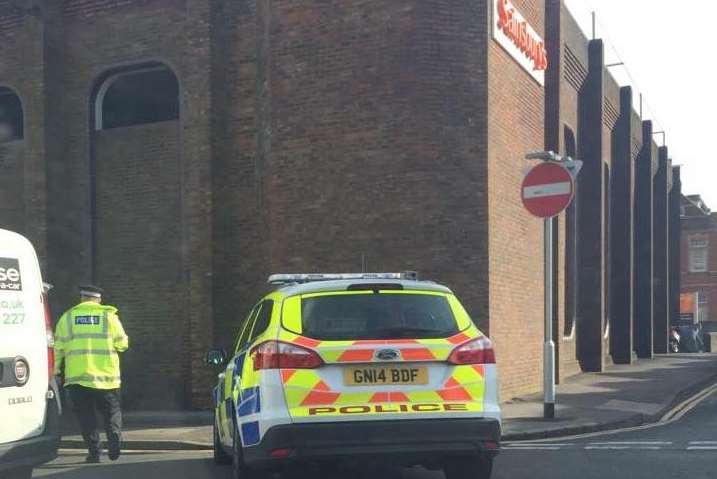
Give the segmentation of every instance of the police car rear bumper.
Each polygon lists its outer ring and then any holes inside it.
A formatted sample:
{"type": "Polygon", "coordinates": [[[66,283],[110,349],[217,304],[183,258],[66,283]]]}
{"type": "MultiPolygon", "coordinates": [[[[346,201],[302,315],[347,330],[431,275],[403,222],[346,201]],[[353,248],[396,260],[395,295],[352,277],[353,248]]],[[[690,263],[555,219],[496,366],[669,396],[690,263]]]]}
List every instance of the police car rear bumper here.
{"type": "Polygon", "coordinates": [[[60,417],[59,408],[56,404],[56,400],[52,399],[47,401],[48,405],[45,429],[41,435],[22,440],[4,444],[0,444],[0,472],[25,467],[33,467],[53,460],[57,457],[57,453],[60,442],[60,417]]]}
{"type": "Polygon", "coordinates": [[[470,418],[472,419],[379,421],[299,424],[277,426],[269,429],[258,446],[244,449],[244,460],[247,465],[259,468],[279,467],[289,462],[316,462],[345,458],[355,460],[379,461],[388,459],[409,464],[422,464],[451,457],[481,454],[495,455],[499,452],[501,431],[500,423],[496,419],[470,418]]]}

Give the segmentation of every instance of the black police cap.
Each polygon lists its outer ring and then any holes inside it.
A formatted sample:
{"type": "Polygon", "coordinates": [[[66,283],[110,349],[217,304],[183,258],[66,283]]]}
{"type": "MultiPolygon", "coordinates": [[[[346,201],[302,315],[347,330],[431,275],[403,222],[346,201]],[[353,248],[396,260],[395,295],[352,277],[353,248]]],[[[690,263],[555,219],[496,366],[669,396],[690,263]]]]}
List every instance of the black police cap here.
{"type": "Polygon", "coordinates": [[[102,288],[92,285],[83,285],[79,287],[80,291],[80,294],[84,296],[96,297],[100,297],[104,294],[104,290],[102,288]]]}

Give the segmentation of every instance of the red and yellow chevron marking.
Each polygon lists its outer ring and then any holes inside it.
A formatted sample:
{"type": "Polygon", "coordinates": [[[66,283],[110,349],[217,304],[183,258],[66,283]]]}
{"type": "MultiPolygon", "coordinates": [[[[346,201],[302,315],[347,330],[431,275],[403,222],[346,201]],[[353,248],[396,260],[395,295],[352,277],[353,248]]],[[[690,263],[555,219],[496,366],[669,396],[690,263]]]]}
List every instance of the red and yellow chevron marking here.
{"type": "MultiPolygon", "coordinates": [[[[451,375],[440,390],[434,390],[395,392],[342,392],[332,391],[315,370],[282,370],[281,374],[288,405],[293,415],[309,416],[309,409],[321,406],[349,406],[379,404],[387,405],[394,404],[426,404],[461,403],[467,405],[467,410],[477,412],[482,411],[485,386],[484,381],[485,369],[480,365],[472,366],[454,366],[451,375]]],[[[403,412],[423,412],[409,409],[403,412]]],[[[337,414],[341,414],[340,408],[335,410],[337,414]]],[[[357,412],[352,410],[352,415],[357,412]]]]}
{"type": "Polygon", "coordinates": [[[396,349],[400,352],[402,360],[415,362],[430,361],[445,361],[455,347],[479,336],[480,332],[474,326],[466,331],[445,339],[418,339],[337,341],[322,341],[309,338],[282,330],[278,339],[314,350],[328,363],[367,363],[378,362],[375,358],[376,352],[381,349],[388,348],[396,349]]]}

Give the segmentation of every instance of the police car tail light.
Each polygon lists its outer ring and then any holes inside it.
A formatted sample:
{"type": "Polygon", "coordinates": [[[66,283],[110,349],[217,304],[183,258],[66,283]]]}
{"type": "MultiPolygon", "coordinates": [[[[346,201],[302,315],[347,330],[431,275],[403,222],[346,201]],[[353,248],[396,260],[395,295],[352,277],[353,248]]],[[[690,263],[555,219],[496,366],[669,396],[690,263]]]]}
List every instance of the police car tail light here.
{"type": "Polygon", "coordinates": [[[317,353],[305,348],[291,344],[279,341],[267,341],[255,347],[251,353],[253,357],[255,370],[280,369],[314,369],[323,365],[323,361],[317,353]]]}
{"type": "Polygon", "coordinates": [[[452,351],[448,359],[449,363],[457,365],[478,364],[495,364],[495,355],[492,342],[486,336],[482,336],[461,345],[452,351]]]}

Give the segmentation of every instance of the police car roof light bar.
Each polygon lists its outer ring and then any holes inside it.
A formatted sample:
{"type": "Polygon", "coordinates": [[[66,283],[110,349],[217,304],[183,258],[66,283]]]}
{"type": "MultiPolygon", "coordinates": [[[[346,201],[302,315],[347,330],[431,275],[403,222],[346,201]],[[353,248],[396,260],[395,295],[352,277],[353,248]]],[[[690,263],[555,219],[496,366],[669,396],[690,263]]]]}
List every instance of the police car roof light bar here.
{"type": "Polygon", "coordinates": [[[268,283],[274,285],[278,285],[302,283],[337,280],[360,280],[364,279],[377,280],[403,280],[418,281],[418,272],[408,271],[397,273],[342,273],[338,274],[330,273],[317,274],[313,273],[289,274],[277,274],[271,275],[268,279],[268,283]]]}

